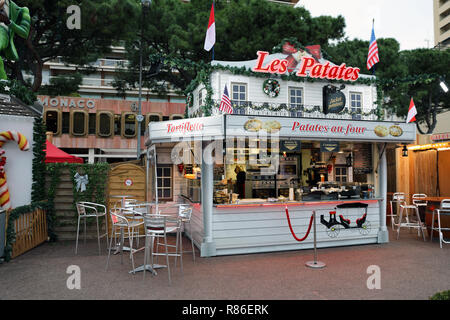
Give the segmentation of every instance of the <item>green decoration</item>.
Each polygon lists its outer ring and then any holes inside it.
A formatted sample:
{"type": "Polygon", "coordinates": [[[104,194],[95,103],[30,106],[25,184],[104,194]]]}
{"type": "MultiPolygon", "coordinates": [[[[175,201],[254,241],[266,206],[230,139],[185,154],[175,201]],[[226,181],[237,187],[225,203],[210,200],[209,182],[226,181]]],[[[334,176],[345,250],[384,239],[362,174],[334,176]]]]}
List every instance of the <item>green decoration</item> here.
{"type": "MultiPolygon", "coordinates": [[[[61,175],[61,170],[68,169],[71,177],[73,196],[72,207],[74,214],[74,221],[76,221],[77,216],[76,207],[76,203],[82,201],[93,202],[105,205],[106,201],[106,193],[108,174],[110,167],[108,163],[84,164],[60,163],[49,163],[47,166],[47,175],[49,178],[49,185],[47,191],[47,197],[49,202],[54,203],[56,189],[59,184],[61,175]],[[84,192],[77,190],[77,184],[75,180],[75,173],[82,175],[88,174],[89,181],[84,192]]],[[[88,220],[89,223],[96,220],[91,220],[93,221],[88,220]]]]}
{"type": "Polygon", "coordinates": [[[274,98],[279,96],[280,90],[280,85],[278,81],[274,79],[268,79],[264,81],[263,86],[263,92],[270,97],[274,98]]]}
{"type": "Polygon", "coordinates": [[[34,154],[32,165],[32,188],[31,199],[32,203],[38,202],[46,199],[45,184],[46,165],[45,162],[46,154],[44,150],[46,143],[46,127],[43,122],[42,118],[35,118],[33,128],[33,156],[34,154]]]}
{"type": "MultiPolygon", "coordinates": [[[[18,7],[13,1],[7,0],[0,0],[0,52],[7,60],[18,60],[19,58],[14,42],[14,35],[16,34],[22,38],[27,39],[30,31],[31,19],[28,7],[18,7]]],[[[4,64],[2,59],[0,56],[0,79],[7,79],[6,73],[4,69],[4,64]]]]}

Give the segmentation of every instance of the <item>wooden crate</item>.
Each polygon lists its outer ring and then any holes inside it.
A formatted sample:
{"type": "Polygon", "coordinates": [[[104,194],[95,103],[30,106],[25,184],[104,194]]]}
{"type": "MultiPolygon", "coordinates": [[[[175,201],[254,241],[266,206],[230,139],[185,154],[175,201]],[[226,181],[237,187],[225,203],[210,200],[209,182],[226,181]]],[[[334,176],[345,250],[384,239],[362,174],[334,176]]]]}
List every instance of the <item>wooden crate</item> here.
{"type": "Polygon", "coordinates": [[[19,218],[14,221],[14,225],[16,234],[16,239],[12,246],[12,251],[11,258],[14,258],[34,248],[48,239],[47,225],[46,218],[46,214],[45,210],[41,209],[36,209],[35,211],[28,213],[22,214],[19,218]]]}

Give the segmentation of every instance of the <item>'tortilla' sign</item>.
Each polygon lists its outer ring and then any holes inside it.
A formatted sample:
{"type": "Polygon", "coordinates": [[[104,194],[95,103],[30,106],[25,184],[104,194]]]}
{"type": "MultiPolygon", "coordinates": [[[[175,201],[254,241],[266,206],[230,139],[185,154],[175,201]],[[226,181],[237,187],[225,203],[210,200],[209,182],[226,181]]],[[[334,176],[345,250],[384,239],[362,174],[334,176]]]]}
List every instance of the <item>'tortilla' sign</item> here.
{"type": "MultiPolygon", "coordinates": [[[[322,64],[316,61],[313,57],[303,56],[301,59],[301,63],[296,75],[300,77],[307,77],[334,80],[355,81],[359,78],[360,68],[348,67],[344,63],[339,66],[333,65],[329,62],[322,64]]],[[[285,59],[277,59],[267,62],[265,60],[269,53],[264,51],[258,51],[257,53],[258,57],[256,66],[252,70],[256,72],[278,74],[283,74],[288,71],[289,61],[285,59]]]]}

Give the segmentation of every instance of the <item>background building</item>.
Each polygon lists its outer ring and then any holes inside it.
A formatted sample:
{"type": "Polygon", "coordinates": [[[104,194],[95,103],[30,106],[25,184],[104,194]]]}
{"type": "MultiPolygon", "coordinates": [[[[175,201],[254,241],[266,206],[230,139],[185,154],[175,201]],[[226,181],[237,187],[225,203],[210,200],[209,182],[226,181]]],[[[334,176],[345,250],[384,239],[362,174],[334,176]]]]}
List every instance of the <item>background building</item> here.
{"type": "MultiPolygon", "coordinates": [[[[100,161],[107,162],[116,162],[137,159],[137,134],[138,126],[137,121],[139,93],[138,88],[126,92],[126,98],[121,97],[116,89],[112,85],[115,75],[127,62],[124,58],[125,52],[124,48],[114,47],[110,54],[92,64],[95,72],[84,76],[76,97],[60,97],[39,96],[38,98],[44,108],[43,116],[48,130],[53,133],[52,143],[69,154],[84,158],[89,163],[100,161]]],[[[142,114],[145,118],[141,126],[141,145],[143,150],[145,129],[150,121],[160,121],[183,118],[185,110],[185,97],[171,91],[165,96],[159,96],[144,87],[142,93],[142,114]]],[[[55,59],[44,64],[42,85],[47,85],[53,77],[72,74],[76,72],[76,66],[66,64],[60,59],[55,59]]]]}
{"type": "Polygon", "coordinates": [[[446,48],[450,47],[450,0],[434,0],[433,10],[434,18],[434,31],[435,45],[442,48],[446,48]]]}

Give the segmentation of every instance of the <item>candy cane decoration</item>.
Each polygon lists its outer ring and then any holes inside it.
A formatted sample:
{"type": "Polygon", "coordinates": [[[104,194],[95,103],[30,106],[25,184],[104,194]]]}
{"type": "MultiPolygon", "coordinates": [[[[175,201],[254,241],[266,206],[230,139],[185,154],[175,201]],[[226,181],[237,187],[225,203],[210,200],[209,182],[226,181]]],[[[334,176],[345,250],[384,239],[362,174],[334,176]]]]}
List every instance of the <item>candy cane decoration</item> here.
{"type": "MultiPolygon", "coordinates": [[[[6,158],[2,155],[6,154],[4,150],[0,150],[0,208],[6,210],[10,209],[11,207],[9,190],[8,190],[5,170],[6,158]]],[[[18,146],[21,151],[25,151],[29,150],[29,143],[24,135],[16,131],[7,131],[3,132],[0,132],[0,149],[4,143],[11,140],[17,142],[18,146]]]]}

